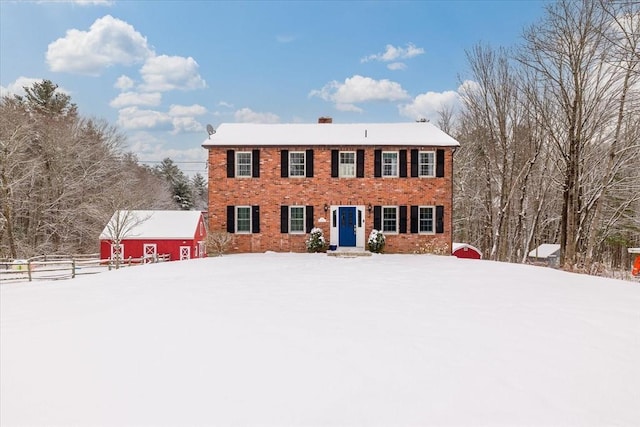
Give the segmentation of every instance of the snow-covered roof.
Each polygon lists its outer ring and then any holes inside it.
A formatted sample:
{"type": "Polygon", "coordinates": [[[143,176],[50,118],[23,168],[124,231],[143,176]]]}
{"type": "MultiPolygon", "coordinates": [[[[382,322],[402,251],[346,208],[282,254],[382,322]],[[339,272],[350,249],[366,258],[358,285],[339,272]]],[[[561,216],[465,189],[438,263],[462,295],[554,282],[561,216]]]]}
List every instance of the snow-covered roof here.
{"type": "Polygon", "coordinates": [[[536,258],[546,258],[557,253],[560,249],[560,244],[541,244],[539,247],[529,252],[528,256],[536,258]]]}
{"type": "Polygon", "coordinates": [[[275,146],[298,145],[381,145],[458,147],[459,142],[429,122],[409,122],[407,123],[360,123],[348,124],[322,123],[300,124],[266,124],[244,123],[225,123],[220,125],[214,134],[204,141],[202,146],[206,148],[217,146],[275,146]]]}
{"type": "Polygon", "coordinates": [[[465,247],[473,250],[481,254],[482,252],[477,248],[469,244],[465,243],[454,242],[453,244],[452,242],[452,252],[454,252],[465,247]]]}
{"type": "Polygon", "coordinates": [[[100,235],[100,239],[112,239],[112,230],[116,228],[121,230],[126,227],[128,229],[123,234],[125,239],[151,238],[156,239],[193,239],[201,216],[201,211],[163,210],[132,210],[130,211],[123,210],[116,211],[100,235]]]}

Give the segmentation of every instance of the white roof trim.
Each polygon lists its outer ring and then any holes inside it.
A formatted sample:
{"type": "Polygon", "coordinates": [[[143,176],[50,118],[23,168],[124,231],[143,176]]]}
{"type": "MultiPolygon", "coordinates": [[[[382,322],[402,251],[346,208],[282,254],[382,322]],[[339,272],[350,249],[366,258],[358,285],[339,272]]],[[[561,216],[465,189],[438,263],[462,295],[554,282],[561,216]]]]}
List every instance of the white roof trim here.
{"type": "Polygon", "coordinates": [[[411,146],[459,147],[459,142],[432,124],[419,122],[401,123],[311,124],[265,124],[243,123],[225,123],[220,125],[214,134],[204,141],[202,147],[209,148],[219,146],[293,146],[326,145],[361,145],[365,146],[376,145],[411,146]]]}

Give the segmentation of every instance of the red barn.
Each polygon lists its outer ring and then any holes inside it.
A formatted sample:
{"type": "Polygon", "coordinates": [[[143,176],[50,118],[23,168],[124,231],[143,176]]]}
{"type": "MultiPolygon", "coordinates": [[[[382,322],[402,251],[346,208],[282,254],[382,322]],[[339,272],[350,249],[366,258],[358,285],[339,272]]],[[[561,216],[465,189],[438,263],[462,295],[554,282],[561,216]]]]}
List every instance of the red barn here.
{"type": "Polygon", "coordinates": [[[179,260],[206,257],[206,232],[203,215],[200,211],[121,210],[116,211],[100,236],[100,259],[113,259],[119,252],[121,259],[136,258],[152,258],[156,256],[168,254],[171,260],[179,260]]]}
{"type": "Polygon", "coordinates": [[[482,259],[482,254],[480,250],[473,246],[465,243],[452,243],[452,255],[459,258],[476,259],[482,259]]]}

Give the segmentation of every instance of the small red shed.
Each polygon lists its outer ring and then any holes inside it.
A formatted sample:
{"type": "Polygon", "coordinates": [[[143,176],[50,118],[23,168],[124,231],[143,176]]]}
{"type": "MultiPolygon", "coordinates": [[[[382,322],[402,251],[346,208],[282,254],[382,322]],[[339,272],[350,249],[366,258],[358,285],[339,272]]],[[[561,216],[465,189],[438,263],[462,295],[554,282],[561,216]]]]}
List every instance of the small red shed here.
{"type": "Polygon", "coordinates": [[[179,260],[206,257],[206,229],[202,212],[196,211],[134,210],[123,210],[115,212],[100,235],[100,259],[114,259],[119,251],[121,259],[136,258],[148,258],[168,254],[171,260],[179,260]],[[119,247],[116,243],[120,241],[119,247]]]}
{"type": "Polygon", "coordinates": [[[452,245],[452,255],[453,255],[459,258],[476,259],[482,259],[482,254],[480,250],[473,246],[465,243],[457,243],[453,242],[452,245]]]}

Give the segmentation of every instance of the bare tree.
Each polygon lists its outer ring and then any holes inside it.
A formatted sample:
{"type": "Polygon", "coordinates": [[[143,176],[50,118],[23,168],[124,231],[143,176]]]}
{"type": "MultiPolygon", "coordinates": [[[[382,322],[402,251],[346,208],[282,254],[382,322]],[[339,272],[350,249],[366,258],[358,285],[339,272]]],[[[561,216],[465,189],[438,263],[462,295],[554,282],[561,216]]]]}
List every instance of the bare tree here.
{"type": "Polygon", "coordinates": [[[98,235],[114,211],[121,209],[145,209],[175,207],[167,185],[149,169],[139,165],[135,157],[124,152],[125,138],[116,128],[103,121],[81,117],[67,95],[58,93],[57,86],[47,80],[26,88],[26,97],[1,97],[0,102],[0,210],[7,223],[0,233],[0,253],[15,257],[24,257],[44,253],[63,253],[94,252],[98,245],[98,235]]]}
{"type": "Polygon", "coordinates": [[[598,132],[611,117],[611,91],[616,78],[611,75],[606,59],[610,45],[602,35],[602,29],[606,23],[603,12],[594,1],[579,1],[561,0],[548,6],[546,18],[542,23],[530,27],[525,33],[525,43],[518,57],[519,61],[536,75],[535,81],[539,82],[537,111],[545,116],[541,123],[558,152],[563,179],[562,190],[562,207],[560,228],[561,262],[566,268],[574,268],[577,262],[578,245],[583,231],[580,227],[580,217],[584,201],[582,184],[585,173],[585,160],[589,146],[594,143],[598,132]],[[549,97],[554,101],[551,105],[546,102],[549,97]]]}

